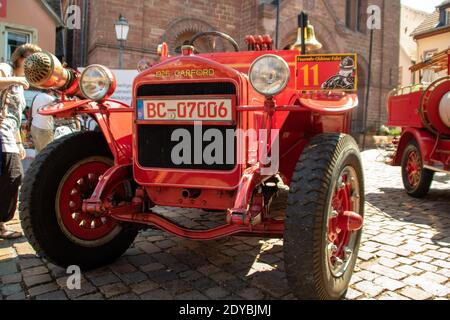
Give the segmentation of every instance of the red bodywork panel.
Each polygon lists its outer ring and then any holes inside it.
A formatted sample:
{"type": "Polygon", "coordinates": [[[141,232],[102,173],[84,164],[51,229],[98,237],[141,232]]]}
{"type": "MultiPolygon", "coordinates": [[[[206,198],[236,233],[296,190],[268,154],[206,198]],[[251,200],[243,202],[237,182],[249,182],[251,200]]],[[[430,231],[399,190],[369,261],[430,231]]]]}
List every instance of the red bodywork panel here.
{"type": "MultiPolygon", "coordinates": [[[[350,111],[358,105],[356,95],[348,94],[333,94],[335,95],[302,93],[296,90],[296,58],[298,54],[294,51],[266,51],[259,52],[222,53],[185,56],[170,58],[142,73],[136,78],[133,85],[134,91],[133,109],[135,110],[134,119],[136,119],[137,91],[140,86],[147,84],[225,82],[233,82],[238,90],[234,110],[234,121],[238,129],[246,130],[251,129],[257,130],[266,128],[268,117],[264,109],[264,97],[254,91],[248,81],[247,73],[254,60],[262,55],[271,53],[280,56],[288,63],[291,73],[289,84],[283,92],[274,98],[278,109],[273,116],[272,129],[280,129],[280,173],[288,185],[300,154],[310,138],[317,134],[325,132],[349,132],[350,111]],[[194,72],[188,75],[182,74],[187,70],[214,70],[208,73],[197,76],[194,72]]],[[[234,200],[235,192],[240,184],[243,173],[250,164],[238,164],[233,171],[225,172],[221,171],[150,168],[141,167],[137,160],[138,136],[134,125],[134,180],[144,186],[152,200],[158,205],[220,209],[227,209],[234,200]],[[181,189],[196,188],[212,191],[205,192],[195,199],[182,199],[181,189]],[[233,197],[222,196],[224,191],[233,197]]],[[[248,141],[237,141],[237,149],[248,150],[248,141]]],[[[139,120],[135,124],[162,124],[158,121],[139,120]]],[[[162,121],[167,125],[180,123],[180,121],[162,121]]],[[[192,124],[192,122],[181,122],[185,124],[192,124]]],[[[217,125],[223,125],[228,123],[217,123],[217,125]]]]}
{"type": "Polygon", "coordinates": [[[423,128],[424,126],[420,117],[419,110],[423,91],[419,91],[410,94],[397,96],[393,96],[388,99],[388,121],[387,125],[394,127],[404,127],[406,126],[416,128],[423,128]]]}

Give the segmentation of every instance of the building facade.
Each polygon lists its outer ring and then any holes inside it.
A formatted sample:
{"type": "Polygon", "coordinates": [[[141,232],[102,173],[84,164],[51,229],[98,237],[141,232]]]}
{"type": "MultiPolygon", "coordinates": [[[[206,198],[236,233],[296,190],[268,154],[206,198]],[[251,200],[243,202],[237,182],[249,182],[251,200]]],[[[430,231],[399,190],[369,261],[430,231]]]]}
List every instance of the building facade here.
{"type": "Polygon", "coordinates": [[[31,43],[36,44],[45,50],[55,53],[56,49],[56,37],[57,29],[64,26],[60,15],[53,10],[46,1],[38,0],[0,0],[0,62],[5,62],[9,60],[12,53],[19,46],[26,43],[31,43]]]}
{"type": "Polygon", "coordinates": [[[400,40],[399,67],[399,84],[402,86],[407,86],[417,81],[409,69],[414,64],[417,62],[418,55],[417,48],[417,44],[412,35],[419,25],[428,17],[428,13],[423,11],[417,10],[408,6],[402,5],[401,8],[400,40]]]}
{"type": "MultiPolygon", "coordinates": [[[[100,63],[112,68],[117,68],[119,59],[119,45],[115,37],[114,24],[121,13],[128,21],[130,26],[129,37],[125,44],[123,66],[129,69],[135,69],[138,61],[144,58],[156,60],[157,45],[165,41],[173,52],[199,31],[218,30],[229,34],[244,48],[244,37],[248,34],[269,34],[275,39],[276,31],[277,1],[251,0],[169,0],[163,1],[147,0],[60,0],[63,16],[69,16],[75,6],[83,9],[79,18],[84,22],[79,30],[66,30],[66,50],[69,63],[75,66],[81,66],[85,64],[100,63]]],[[[377,5],[381,12],[381,29],[374,31],[373,54],[368,115],[369,127],[375,129],[385,122],[385,99],[387,94],[398,82],[400,11],[400,0],[280,0],[279,44],[278,48],[286,48],[297,39],[297,15],[303,10],[309,13],[311,22],[315,27],[317,38],[324,46],[321,53],[331,52],[336,53],[356,52],[359,56],[359,94],[361,107],[354,113],[353,130],[357,132],[363,129],[363,119],[369,62],[370,32],[367,28],[367,10],[369,5],[377,5]]]]}
{"type": "MultiPolygon", "coordinates": [[[[435,54],[450,48],[450,0],[446,0],[439,5],[433,13],[429,14],[425,20],[415,30],[412,35],[417,44],[417,61],[423,61],[429,59],[435,54]]],[[[428,82],[439,76],[440,75],[425,74],[422,80],[428,82]]]]}

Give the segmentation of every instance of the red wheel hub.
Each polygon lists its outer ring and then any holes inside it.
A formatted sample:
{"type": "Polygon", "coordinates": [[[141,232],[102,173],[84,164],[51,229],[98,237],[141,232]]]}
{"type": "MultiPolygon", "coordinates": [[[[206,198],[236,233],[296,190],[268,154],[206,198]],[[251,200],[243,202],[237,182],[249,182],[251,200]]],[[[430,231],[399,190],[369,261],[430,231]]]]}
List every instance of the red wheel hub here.
{"type": "Polygon", "coordinates": [[[408,182],[410,186],[414,188],[420,183],[420,179],[422,168],[420,157],[417,151],[413,150],[409,152],[407,161],[406,166],[406,170],[408,182]]]}
{"type": "Polygon", "coordinates": [[[64,227],[73,237],[86,241],[95,241],[103,238],[113,231],[117,226],[117,222],[107,217],[90,214],[82,211],[83,200],[88,199],[92,194],[98,182],[100,176],[106,172],[111,166],[103,161],[91,161],[76,166],[63,180],[58,193],[59,195],[59,217],[64,227]]]}
{"type": "Polygon", "coordinates": [[[331,205],[331,213],[328,222],[328,239],[329,261],[332,266],[337,268],[342,266],[348,261],[355,248],[349,246],[352,236],[363,227],[363,217],[354,210],[359,210],[359,191],[356,173],[351,173],[352,170],[348,170],[344,170],[335,189],[331,205]]]}

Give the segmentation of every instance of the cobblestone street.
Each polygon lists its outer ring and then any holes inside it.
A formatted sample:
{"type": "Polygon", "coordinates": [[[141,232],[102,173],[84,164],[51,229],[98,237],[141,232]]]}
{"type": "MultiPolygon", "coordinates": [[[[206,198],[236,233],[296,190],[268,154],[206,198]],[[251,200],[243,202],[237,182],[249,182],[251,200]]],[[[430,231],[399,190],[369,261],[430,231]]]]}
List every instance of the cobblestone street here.
{"type": "MultiPolygon", "coordinates": [[[[284,276],[282,241],[277,239],[262,241],[252,238],[241,238],[235,237],[209,242],[196,242],[179,239],[159,231],[149,230],[141,233],[127,253],[110,266],[83,274],[82,290],[70,290],[66,288],[66,274],[64,270],[36,257],[32,248],[24,238],[14,242],[8,241],[0,242],[0,299],[218,299],[293,299],[284,276]]],[[[366,179],[366,216],[364,232],[358,263],[347,298],[352,299],[449,299],[450,293],[450,182],[448,175],[437,175],[429,196],[422,200],[410,199],[403,190],[399,168],[390,167],[376,161],[379,151],[364,152],[366,179]]],[[[181,210],[170,211],[160,208],[165,215],[172,218],[181,214],[180,223],[190,227],[201,225],[206,226],[217,223],[211,216],[223,218],[223,214],[181,210]]],[[[9,224],[15,229],[20,230],[20,221],[14,220],[9,224]]]]}

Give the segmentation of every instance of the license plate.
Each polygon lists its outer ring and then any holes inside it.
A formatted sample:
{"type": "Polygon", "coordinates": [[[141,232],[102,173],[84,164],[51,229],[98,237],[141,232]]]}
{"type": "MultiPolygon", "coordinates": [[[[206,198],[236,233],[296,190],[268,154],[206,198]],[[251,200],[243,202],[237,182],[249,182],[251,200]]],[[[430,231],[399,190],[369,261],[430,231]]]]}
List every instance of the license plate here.
{"type": "Polygon", "coordinates": [[[143,99],[138,101],[138,120],[151,120],[184,121],[229,121],[233,120],[232,107],[232,99],[225,98],[223,99],[143,99]]]}

